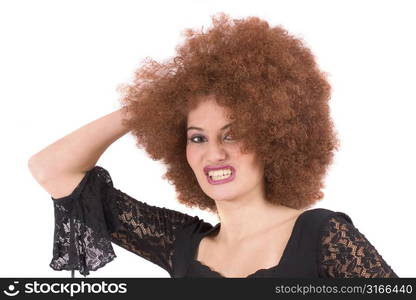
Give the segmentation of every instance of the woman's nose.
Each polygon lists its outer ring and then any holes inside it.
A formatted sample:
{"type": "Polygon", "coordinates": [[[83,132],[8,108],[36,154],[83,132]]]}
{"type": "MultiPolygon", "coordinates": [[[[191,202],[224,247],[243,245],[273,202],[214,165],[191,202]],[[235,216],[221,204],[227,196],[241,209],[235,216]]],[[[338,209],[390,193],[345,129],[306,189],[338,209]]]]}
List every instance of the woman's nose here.
{"type": "Polygon", "coordinates": [[[227,158],[227,153],[225,149],[223,144],[218,142],[210,142],[212,143],[208,143],[208,145],[206,155],[208,160],[212,162],[224,160],[227,158]]]}

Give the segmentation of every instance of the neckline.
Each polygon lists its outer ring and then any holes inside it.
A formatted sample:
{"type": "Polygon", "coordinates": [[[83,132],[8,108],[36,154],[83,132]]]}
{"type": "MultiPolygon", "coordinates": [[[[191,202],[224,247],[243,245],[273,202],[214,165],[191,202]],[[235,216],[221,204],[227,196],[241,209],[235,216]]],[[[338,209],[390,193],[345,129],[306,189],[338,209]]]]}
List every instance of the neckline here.
{"type": "MultiPolygon", "coordinates": [[[[300,225],[301,217],[309,210],[305,210],[297,216],[290,235],[279,261],[276,265],[268,268],[262,268],[257,270],[243,278],[248,278],[253,277],[258,274],[262,272],[268,272],[277,270],[287,258],[290,246],[293,242],[296,230],[300,225]]],[[[219,277],[224,278],[231,278],[225,276],[218,271],[215,270],[209,266],[196,259],[196,254],[199,249],[200,243],[203,238],[210,233],[214,231],[218,231],[221,225],[222,224],[218,223],[210,229],[204,233],[200,235],[196,241],[196,244],[194,248],[192,259],[192,263],[196,264],[201,267],[210,272],[215,274],[219,277]]]]}

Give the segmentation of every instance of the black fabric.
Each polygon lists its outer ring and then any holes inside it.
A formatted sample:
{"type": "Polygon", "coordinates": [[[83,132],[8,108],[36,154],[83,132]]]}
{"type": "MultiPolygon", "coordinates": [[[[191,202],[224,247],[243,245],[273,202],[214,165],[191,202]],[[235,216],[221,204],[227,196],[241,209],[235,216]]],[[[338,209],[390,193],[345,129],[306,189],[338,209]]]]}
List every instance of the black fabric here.
{"type": "MultiPolygon", "coordinates": [[[[135,199],[114,187],[109,172],[102,167],[96,166],[86,173],[84,177],[70,195],[57,199],[51,197],[54,203],[55,221],[53,256],[50,267],[56,270],[77,270],[85,276],[105,265],[116,257],[112,242],[142,257],[166,270],[171,277],[224,277],[221,273],[203,264],[195,259],[195,254],[202,238],[220,229],[220,223],[213,226],[196,216],[192,216],[170,209],[150,205],[135,199]]],[[[305,210],[297,219],[291,235],[279,263],[274,267],[258,270],[246,277],[284,277],[291,278],[344,277],[398,277],[373,246],[355,227],[349,216],[344,213],[321,208],[305,210]]]]}
{"type": "Polygon", "coordinates": [[[135,199],[115,188],[108,171],[96,165],[93,169],[89,170],[78,185],[70,195],[57,199],[53,198],[55,213],[55,224],[53,256],[50,266],[56,270],[78,270],[83,275],[88,275],[90,271],[94,271],[116,258],[111,242],[116,244],[158,265],[166,270],[171,274],[173,270],[172,266],[173,244],[175,240],[175,230],[198,218],[172,210],[149,205],[135,199]]]}

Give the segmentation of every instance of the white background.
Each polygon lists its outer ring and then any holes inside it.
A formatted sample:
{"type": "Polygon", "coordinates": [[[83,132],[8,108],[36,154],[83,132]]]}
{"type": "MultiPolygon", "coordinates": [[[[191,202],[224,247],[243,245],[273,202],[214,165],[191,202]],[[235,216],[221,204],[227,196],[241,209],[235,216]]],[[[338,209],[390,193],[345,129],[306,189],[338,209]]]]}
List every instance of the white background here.
{"type": "MultiPolygon", "coordinates": [[[[256,15],[268,21],[271,26],[281,25],[305,41],[315,54],[321,69],[329,73],[333,91],[331,102],[332,115],[341,139],[341,149],[337,154],[326,181],[325,198],[315,206],[345,212],[400,277],[416,277],[415,200],[415,71],[415,27],[413,1],[212,1],[14,1],[0,1],[0,98],[3,106],[0,111],[1,149],[0,252],[0,277],[70,277],[70,271],[54,271],[49,266],[52,255],[54,220],[52,201],[49,194],[32,178],[27,166],[29,157],[66,134],[94,120],[119,108],[117,86],[130,80],[140,61],[148,56],[160,61],[174,55],[174,48],[182,39],[181,32],[186,28],[207,28],[211,23],[211,15],[222,11],[236,18],[256,15]]],[[[198,216],[215,225],[217,218],[206,212],[188,209],[176,202],[174,188],[161,178],[164,172],[163,166],[147,157],[145,153],[135,147],[135,141],[129,133],[110,146],[97,163],[109,171],[115,186],[139,200],[198,216]]],[[[158,266],[113,244],[117,258],[103,268],[91,273],[90,277],[169,277],[168,273],[158,266]]]]}

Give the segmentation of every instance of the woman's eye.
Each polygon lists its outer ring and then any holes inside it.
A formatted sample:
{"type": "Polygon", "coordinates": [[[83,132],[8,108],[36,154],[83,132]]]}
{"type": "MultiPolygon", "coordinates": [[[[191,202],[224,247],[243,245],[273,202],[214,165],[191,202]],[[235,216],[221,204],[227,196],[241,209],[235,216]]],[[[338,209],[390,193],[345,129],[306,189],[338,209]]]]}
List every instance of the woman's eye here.
{"type": "MultiPolygon", "coordinates": [[[[194,143],[200,143],[204,140],[206,139],[202,136],[194,136],[188,139],[188,140],[194,143]],[[199,140],[200,139],[202,140],[199,140]]],[[[224,139],[229,140],[227,141],[232,141],[233,139],[232,135],[228,134],[230,135],[226,135],[224,139]]]]}
{"type": "Polygon", "coordinates": [[[194,136],[188,139],[188,140],[194,143],[201,143],[196,139],[201,138],[201,139],[204,137],[200,136],[194,136]]]}
{"type": "Polygon", "coordinates": [[[226,138],[228,137],[227,141],[228,140],[233,140],[233,139],[232,135],[227,135],[226,138]]]}

